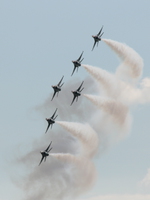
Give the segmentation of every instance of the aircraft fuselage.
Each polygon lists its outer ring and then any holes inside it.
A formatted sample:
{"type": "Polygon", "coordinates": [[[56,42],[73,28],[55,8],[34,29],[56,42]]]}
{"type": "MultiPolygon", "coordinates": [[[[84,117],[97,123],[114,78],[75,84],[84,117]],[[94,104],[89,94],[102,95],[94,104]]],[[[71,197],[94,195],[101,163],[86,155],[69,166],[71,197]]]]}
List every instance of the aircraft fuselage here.
{"type": "Polygon", "coordinates": [[[51,118],[49,119],[46,118],[47,122],[50,124],[51,124],[55,123],[54,119],[51,118]]]}
{"type": "Polygon", "coordinates": [[[100,37],[96,36],[92,36],[96,42],[100,41],[102,39],[100,37]]]}
{"type": "Polygon", "coordinates": [[[81,63],[80,63],[76,61],[72,61],[75,66],[77,67],[81,66],[81,63]]]}
{"type": "Polygon", "coordinates": [[[61,87],[57,86],[52,86],[55,91],[57,92],[61,91],[61,87]]]}
{"type": "Polygon", "coordinates": [[[76,91],[72,91],[72,93],[76,96],[80,96],[82,94],[80,92],[76,91]]]}
{"type": "Polygon", "coordinates": [[[43,155],[42,156],[46,157],[49,156],[49,153],[45,151],[44,151],[39,152],[43,155]]]}

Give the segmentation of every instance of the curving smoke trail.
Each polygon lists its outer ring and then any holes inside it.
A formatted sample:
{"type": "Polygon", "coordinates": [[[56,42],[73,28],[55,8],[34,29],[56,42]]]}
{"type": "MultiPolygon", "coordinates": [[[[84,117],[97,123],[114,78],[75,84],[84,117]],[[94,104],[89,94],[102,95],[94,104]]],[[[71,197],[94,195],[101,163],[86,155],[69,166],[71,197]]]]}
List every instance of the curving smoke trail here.
{"type": "Polygon", "coordinates": [[[91,158],[96,154],[98,148],[99,142],[98,136],[97,134],[88,123],[84,124],[72,122],[57,121],[56,123],[57,123],[62,126],[62,127],[68,131],[80,141],[81,143],[82,150],[80,154],[83,156],[85,156],[91,158]]]}
{"type": "Polygon", "coordinates": [[[112,74],[98,67],[87,65],[83,64],[85,65],[82,65],[86,70],[94,79],[96,81],[99,83],[98,94],[109,98],[113,98],[117,99],[119,98],[121,93],[122,93],[124,88],[126,87],[127,83],[124,82],[118,78],[117,77],[115,74],[112,74]]]}
{"type": "Polygon", "coordinates": [[[91,74],[93,78],[101,84],[99,87],[100,89],[102,85],[102,87],[103,87],[105,91],[109,94],[113,91],[111,90],[115,90],[116,84],[116,80],[114,76],[105,70],[104,70],[100,68],[88,65],[84,65],[86,64],[82,65],[90,74],[90,76],[91,74]]]}
{"type": "Polygon", "coordinates": [[[71,164],[73,169],[72,170],[71,172],[74,179],[72,179],[72,183],[71,183],[74,188],[74,192],[73,190],[71,196],[74,197],[79,196],[77,195],[81,194],[89,189],[95,182],[96,176],[96,172],[95,167],[91,161],[85,157],[81,156],[75,156],[71,154],[63,154],[60,153],[56,154],[52,154],[50,155],[62,162],[65,163],[71,164]]]}
{"type": "Polygon", "coordinates": [[[113,118],[115,122],[120,124],[122,126],[124,125],[126,121],[129,114],[129,108],[121,102],[117,101],[113,99],[108,99],[97,96],[84,94],[84,96],[97,106],[97,107],[101,109],[105,112],[106,112],[113,117],[113,118]]]}
{"type": "Polygon", "coordinates": [[[111,98],[123,103],[124,104],[129,106],[132,105],[139,103],[143,104],[146,103],[150,102],[150,78],[145,78],[141,80],[142,81],[137,83],[139,84],[132,84],[129,80],[129,82],[121,80],[116,74],[112,74],[100,68],[94,66],[86,65],[82,65],[93,78],[98,82],[100,86],[99,87],[98,94],[99,94],[104,97],[111,98]]]}
{"type": "Polygon", "coordinates": [[[123,61],[120,66],[115,73],[120,74],[126,75],[132,79],[136,79],[141,77],[143,68],[143,61],[139,54],[136,52],[130,47],[125,44],[109,39],[102,39],[109,47],[117,53],[117,54],[122,60],[123,61]]]}

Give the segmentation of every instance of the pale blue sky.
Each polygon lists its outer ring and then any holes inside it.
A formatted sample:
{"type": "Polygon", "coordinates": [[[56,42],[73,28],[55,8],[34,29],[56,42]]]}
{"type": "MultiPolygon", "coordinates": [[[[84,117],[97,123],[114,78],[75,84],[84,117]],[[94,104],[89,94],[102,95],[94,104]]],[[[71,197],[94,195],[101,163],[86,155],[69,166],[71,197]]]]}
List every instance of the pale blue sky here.
{"type": "MultiPolygon", "coordinates": [[[[0,166],[0,199],[6,200],[11,199],[20,200],[24,194],[17,184],[21,184],[22,177],[27,173],[27,169],[21,165],[16,163],[17,158],[29,151],[35,141],[39,142],[44,133],[46,124],[45,119],[46,115],[35,110],[35,107],[43,104],[52,92],[51,86],[57,83],[63,75],[65,83],[72,81],[83,81],[88,73],[82,68],[71,77],[73,66],[70,60],[76,60],[83,50],[84,52],[84,63],[100,67],[110,72],[114,72],[119,64],[119,61],[115,54],[102,42],[92,52],[93,39],[90,35],[97,34],[102,25],[104,25],[104,33],[103,38],[110,39],[125,43],[131,47],[140,54],[144,61],[143,77],[150,77],[149,59],[150,45],[150,15],[149,11],[150,5],[150,1],[142,0],[112,0],[101,1],[99,0],[90,1],[84,0],[80,1],[62,0],[64,1],[38,0],[23,1],[17,0],[1,0],[0,13],[0,22],[1,26],[0,37],[0,89],[1,93],[0,116],[1,125],[0,132],[1,149],[0,154],[1,159],[0,166]]],[[[94,188],[84,195],[91,196],[113,194],[148,194],[148,189],[139,187],[138,183],[146,176],[148,168],[150,168],[150,147],[149,143],[150,139],[150,128],[149,119],[150,105],[136,105],[132,109],[133,122],[131,131],[128,137],[110,149],[101,156],[97,156],[94,160],[98,173],[98,178],[94,188]]],[[[50,110],[50,114],[55,109],[52,104],[50,110]]]]}

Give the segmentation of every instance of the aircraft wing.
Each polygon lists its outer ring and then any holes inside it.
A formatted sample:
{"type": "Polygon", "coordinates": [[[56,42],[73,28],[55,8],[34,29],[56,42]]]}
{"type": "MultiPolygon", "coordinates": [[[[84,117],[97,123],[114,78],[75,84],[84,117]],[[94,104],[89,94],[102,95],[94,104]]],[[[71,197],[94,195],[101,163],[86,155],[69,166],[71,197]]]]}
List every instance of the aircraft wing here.
{"type": "Polygon", "coordinates": [[[52,101],[56,94],[56,93],[55,89],[51,100],[52,101]]]}
{"type": "Polygon", "coordinates": [[[59,87],[61,83],[64,77],[64,75],[59,82],[58,85],[59,87]]]}
{"type": "Polygon", "coordinates": [[[77,60],[77,61],[81,61],[80,60],[83,54],[83,51],[80,56],[77,60]]]}
{"type": "Polygon", "coordinates": [[[52,140],[48,146],[45,151],[49,151],[48,150],[51,145],[52,142],[52,140]]]}
{"type": "Polygon", "coordinates": [[[76,67],[75,65],[72,73],[71,76],[72,76],[76,68],[76,67]]]}
{"type": "Polygon", "coordinates": [[[54,121],[56,119],[58,115],[56,115],[54,119],[53,117],[54,121]]]}
{"type": "Polygon", "coordinates": [[[101,34],[103,27],[102,25],[102,27],[97,35],[98,36],[101,34]]]}
{"type": "Polygon", "coordinates": [[[70,105],[72,105],[74,101],[76,98],[75,94],[73,98],[73,99],[70,105]]]}
{"type": "Polygon", "coordinates": [[[57,109],[57,107],[54,113],[51,118],[53,119],[56,113],[57,109]]]}
{"type": "Polygon", "coordinates": [[[50,123],[49,123],[45,132],[45,134],[48,130],[50,126],[50,123]]]}
{"type": "Polygon", "coordinates": [[[40,162],[39,165],[41,164],[44,158],[43,154],[40,162]]]}
{"type": "Polygon", "coordinates": [[[84,59],[83,57],[82,60],[81,59],[80,64],[84,59]]]}
{"type": "Polygon", "coordinates": [[[62,87],[64,83],[63,83],[59,86],[62,87]]]}
{"type": "Polygon", "coordinates": [[[101,38],[102,36],[104,33],[104,32],[100,35],[101,38]]]}
{"type": "Polygon", "coordinates": [[[92,50],[93,50],[96,44],[96,40],[95,39],[94,44],[92,50]]]}
{"type": "Polygon", "coordinates": [[[76,91],[80,91],[80,90],[82,86],[84,81],[83,81],[79,87],[76,91]]]}
{"type": "Polygon", "coordinates": [[[47,151],[49,152],[53,149],[51,148],[47,151]]]}

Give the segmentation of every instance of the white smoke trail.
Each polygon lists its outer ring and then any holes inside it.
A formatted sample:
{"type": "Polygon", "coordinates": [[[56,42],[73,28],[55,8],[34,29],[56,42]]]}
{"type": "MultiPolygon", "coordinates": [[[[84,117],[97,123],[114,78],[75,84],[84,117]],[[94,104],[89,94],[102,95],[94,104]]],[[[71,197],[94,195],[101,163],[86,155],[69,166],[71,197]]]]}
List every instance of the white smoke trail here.
{"type": "Polygon", "coordinates": [[[72,179],[72,183],[71,184],[74,188],[74,190],[71,196],[74,197],[79,195],[86,191],[94,184],[96,177],[96,172],[95,167],[92,162],[88,159],[82,156],[75,156],[71,154],[63,154],[60,153],[56,154],[52,154],[50,155],[56,158],[62,162],[68,163],[73,165],[72,166],[73,168],[71,172],[74,179],[72,179]]]}
{"type": "Polygon", "coordinates": [[[92,76],[95,80],[99,82],[100,85],[99,88],[98,94],[100,94],[105,97],[112,98],[125,104],[129,106],[134,104],[141,103],[141,104],[150,102],[150,78],[145,78],[141,80],[140,84],[136,86],[136,85],[129,82],[125,82],[121,80],[114,74],[112,74],[100,68],[88,65],[82,65],[92,76]]]}
{"type": "Polygon", "coordinates": [[[99,94],[106,97],[110,98],[119,99],[122,93],[127,86],[127,83],[126,83],[119,79],[117,77],[115,74],[112,74],[98,67],[87,65],[82,65],[88,72],[99,84],[98,94],[99,94]]]}
{"type": "Polygon", "coordinates": [[[111,74],[105,70],[101,69],[102,68],[95,67],[88,65],[82,65],[92,76],[95,79],[102,85],[99,86],[101,89],[101,86],[104,86],[103,87],[108,94],[111,94],[113,90],[114,91],[116,87],[116,77],[115,79],[114,75],[111,74]]]}
{"type": "Polygon", "coordinates": [[[67,130],[68,131],[80,141],[82,145],[82,150],[81,155],[88,157],[93,157],[97,151],[99,143],[98,135],[97,134],[88,123],[84,124],[72,122],[57,121],[56,123],[57,123],[67,130]]]}
{"type": "Polygon", "coordinates": [[[101,109],[106,112],[114,118],[115,122],[117,122],[121,125],[125,124],[126,119],[129,113],[129,108],[125,105],[122,103],[118,101],[116,101],[112,99],[108,99],[97,96],[84,94],[84,96],[97,106],[101,109]]]}
{"type": "Polygon", "coordinates": [[[132,48],[122,43],[108,39],[102,39],[110,48],[114,50],[117,54],[123,61],[118,69],[117,68],[116,74],[126,75],[130,77],[132,79],[137,79],[141,77],[143,68],[143,61],[139,54],[132,49],[132,48]]]}
{"type": "Polygon", "coordinates": [[[149,103],[150,101],[150,78],[145,78],[143,79],[142,80],[140,84],[141,88],[140,97],[139,103],[145,104],[143,103],[149,103]]]}
{"type": "Polygon", "coordinates": [[[99,123],[97,119],[97,123],[98,123],[101,130],[99,131],[104,133],[103,134],[101,137],[102,142],[103,141],[104,148],[109,147],[115,144],[119,141],[125,138],[129,133],[131,128],[132,118],[130,114],[128,106],[124,105],[123,103],[113,99],[109,99],[105,97],[101,97],[97,96],[84,94],[84,96],[88,99],[95,105],[99,108],[99,112],[101,113],[101,117],[99,119],[99,123]],[[105,134],[105,138],[104,136],[105,134]]]}

